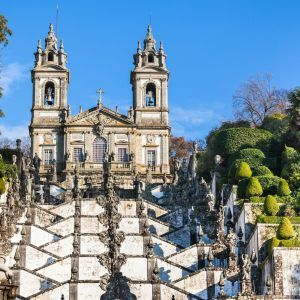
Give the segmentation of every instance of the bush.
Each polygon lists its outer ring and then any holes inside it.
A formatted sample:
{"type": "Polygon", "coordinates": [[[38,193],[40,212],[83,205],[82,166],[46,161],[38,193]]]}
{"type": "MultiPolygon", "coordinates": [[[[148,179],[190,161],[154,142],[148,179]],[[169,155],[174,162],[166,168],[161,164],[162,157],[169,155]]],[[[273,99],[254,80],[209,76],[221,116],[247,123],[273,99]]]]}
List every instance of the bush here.
{"type": "Polygon", "coordinates": [[[259,149],[255,148],[246,148],[238,151],[231,155],[229,159],[229,165],[231,165],[234,161],[238,160],[242,160],[246,162],[248,162],[248,160],[251,167],[251,161],[253,165],[261,165],[263,162],[265,158],[265,154],[259,149]]]}
{"type": "Polygon", "coordinates": [[[280,240],[275,237],[274,237],[270,239],[269,239],[267,243],[267,254],[269,255],[271,254],[274,247],[278,247],[280,243],[280,240]]]}
{"type": "MultiPolygon", "coordinates": [[[[271,224],[280,224],[283,217],[277,216],[273,216],[259,215],[258,217],[257,215],[256,223],[271,224]]],[[[300,224],[300,217],[288,217],[289,220],[294,224],[300,224]]]]}
{"type": "Polygon", "coordinates": [[[294,162],[296,163],[289,163],[285,164],[281,172],[281,176],[289,181],[290,187],[291,185],[292,190],[296,190],[300,188],[300,163],[294,162]]]}
{"type": "Polygon", "coordinates": [[[251,177],[252,173],[250,166],[245,162],[241,162],[238,166],[235,174],[235,178],[236,180],[240,180],[242,179],[251,177]]]}
{"type": "Polygon", "coordinates": [[[211,145],[208,145],[208,147],[212,147],[214,154],[219,154],[224,157],[228,157],[237,151],[243,148],[257,147],[262,149],[268,150],[272,135],[269,131],[253,128],[245,128],[231,128],[217,131],[214,133],[214,137],[211,141],[211,145]]]}
{"type": "Polygon", "coordinates": [[[297,162],[299,159],[299,155],[297,151],[292,147],[285,146],[285,148],[283,152],[282,151],[281,160],[281,165],[283,166],[288,163],[297,162]]]}
{"type": "Polygon", "coordinates": [[[238,182],[237,192],[238,198],[242,198],[246,197],[246,190],[250,180],[250,178],[246,178],[241,180],[238,182]]]}
{"type": "Polygon", "coordinates": [[[6,190],[6,181],[4,177],[3,177],[1,178],[0,179],[0,195],[4,194],[6,190]]]}
{"type": "Polygon", "coordinates": [[[286,196],[290,195],[291,191],[288,184],[286,180],[282,179],[279,183],[278,188],[278,195],[282,196],[286,196]]]}
{"type": "Polygon", "coordinates": [[[280,247],[300,247],[300,240],[296,239],[291,239],[287,240],[284,240],[280,241],[279,246],[280,247]]]}
{"type": "Polygon", "coordinates": [[[275,176],[269,176],[263,175],[265,176],[256,176],[256,177],[259,181],[262,187],[264,195],[269,195],[267,194],[275,195],[277,192],[280,180],[283,180],[279,177],[275,176]]]}
{"type": "Polygon", "coordinates": [[[287,217],[284,217],[282,218],[276,233],[277,238],[281,240],[285,240],[294,238],[295,235],[293,227],[290,221],[287,217]]]}
{"type": "Polygon", "coordinates": [[[268,195],[265,200],[264,205],[264,213],[268,216],[274,216],[278,213],[279,209],[279,206],[277,202],[276,198],[270,195],[268,195]]]}
{"type": "Polygon", "coordinates": [[[246,195],[248,198],[254,196],[261,196],[263,194],[263,190],[261,185],[258,179],[254,177],[250,179],[246,189],[246,195]]]}
{"type": "Polygon", "coordinates": [[[265,202],[265,198],[267,197],[252,196],[254,197],[250,197],[250,199],[249,199],[251,203],[263,203],[265,202]]]}
{"type": "Polygon", "coordinates": [[[267,175],[269,176],[273,176],[273,173],[272,172],[268,167],[264,166],[256,166],[258,167],[253,168],[253,176],[263,176],[267,175]]]}

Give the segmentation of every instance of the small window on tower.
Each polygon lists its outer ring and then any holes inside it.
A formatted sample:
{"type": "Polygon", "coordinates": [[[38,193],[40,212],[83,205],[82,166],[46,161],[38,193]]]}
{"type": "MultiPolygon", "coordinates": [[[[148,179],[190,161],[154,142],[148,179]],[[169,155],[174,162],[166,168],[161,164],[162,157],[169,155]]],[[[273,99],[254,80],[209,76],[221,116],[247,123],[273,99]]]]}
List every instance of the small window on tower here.
{"type": "Polygon", "coordinates": [[[146,89],[146,106],[149,107],[155,107],[156,105],[156,88],[154,84],[152,83],[148,83],[146,89]]]}
{"type": "Polygon", "coordinates": [[[153,54],[149,54],[148,57],[148,63],[154,63],[154,58],[153,54]]]}
{"type": "Polygon", "coordinates": [[[54,105],[55,93],[55,87],[53,82],[47,82],[45,86],[45,99],[44,101],[45,105],[50,106],[54,105]]]}
{"type": "Polygon", "coordinates": [[[49,52],[48,55],[48,61],[54,61],[54,56],[52,52],[49,52]]]}

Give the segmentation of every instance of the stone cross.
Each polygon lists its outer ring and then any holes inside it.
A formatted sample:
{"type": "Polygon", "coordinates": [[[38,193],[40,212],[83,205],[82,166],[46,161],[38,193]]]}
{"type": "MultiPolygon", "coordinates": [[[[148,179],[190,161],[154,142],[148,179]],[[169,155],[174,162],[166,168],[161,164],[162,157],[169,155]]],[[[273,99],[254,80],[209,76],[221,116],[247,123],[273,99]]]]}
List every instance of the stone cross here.
{"type": "Polygon", "coordinates": [[[101,88],[100,88],[95,92],[99,94],[98,100],[98,104],[102,104],[102,99],[103,101],[102,97],[104,93],[104,90],[101,88]]]}

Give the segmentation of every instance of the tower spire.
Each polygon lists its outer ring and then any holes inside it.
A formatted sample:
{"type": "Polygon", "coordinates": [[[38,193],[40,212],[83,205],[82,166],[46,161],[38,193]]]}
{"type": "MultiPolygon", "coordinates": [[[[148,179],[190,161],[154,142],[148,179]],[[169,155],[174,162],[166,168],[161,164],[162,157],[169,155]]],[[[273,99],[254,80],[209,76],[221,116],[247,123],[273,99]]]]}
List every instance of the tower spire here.
{"type": "Polygon", "coordinates": [[[155,50],[156,41],[155,40],[153,37],[151,24],[149,24],[147,29],[147,33],[146,37],[144,41],[144,50],[155,50]]]}

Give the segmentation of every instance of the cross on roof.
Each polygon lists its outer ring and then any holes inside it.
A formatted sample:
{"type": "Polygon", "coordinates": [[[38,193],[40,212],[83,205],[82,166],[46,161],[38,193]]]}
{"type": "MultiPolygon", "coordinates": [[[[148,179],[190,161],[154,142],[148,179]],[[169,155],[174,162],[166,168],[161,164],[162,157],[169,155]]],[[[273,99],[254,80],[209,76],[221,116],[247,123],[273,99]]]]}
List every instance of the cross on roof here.
{"type": "Polygon", "coordinates": [[[102,102],[102,95],[104,94],[104,90],[101,88],[100,88],[95,92],[99,94],[98,100],[101,104],[102,102]]]}

